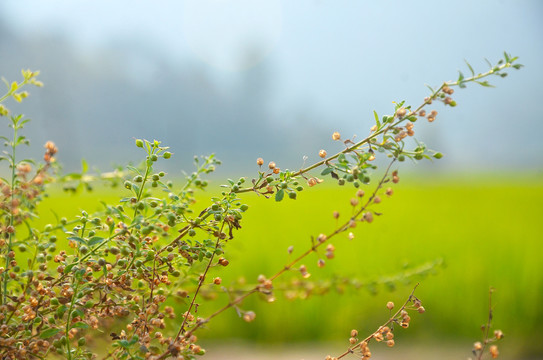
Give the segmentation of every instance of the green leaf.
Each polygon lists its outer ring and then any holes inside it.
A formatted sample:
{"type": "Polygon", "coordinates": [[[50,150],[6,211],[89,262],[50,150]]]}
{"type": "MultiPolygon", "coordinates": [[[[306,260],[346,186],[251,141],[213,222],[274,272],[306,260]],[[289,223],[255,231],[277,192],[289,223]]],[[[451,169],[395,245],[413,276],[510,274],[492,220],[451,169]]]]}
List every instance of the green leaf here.
{"type": "Polygon", "coordinates": [[[344,153],[343,153],[339,155],[338,160],[341,163],[347,163],[347,161],[344,153]]]}
{"type": "Polygon", "coordinates": [[[87,245],[87,243],[83,238],[75,236],[73,236],[66,238],[69,240],[73,240],[85,245],[87,245]]]}
{"type": "Polygon", "coordinates": [[[508,53],[504,51],[504,57],[506,62],[509,63],[511,62],[510,56],[507,54],[508,53]]]}
{"type": "Polygon", "coordinates": [[[321,173],[321,175],[325,176],[326,175],[330,174],[333,170],[331,167],[328,167],[324,169],[321,173]]]}
{"type": "Polygon", "coordinates": [[[102,242],[103,242],[104,238],[102,237],[98,237],[96,236],[92,238],[88,241],[88,246],[93,246],[102,242]]]}
{"type": "Polygon", "coordinates": [[[139,175],[142,175],[140,171],[136,167],[129,165],[127,165],[126,168],[131,171],[139,175]]]}
{"type": "Polygon", "coordinates": [[[381,126],[377,112],[375,110],[373,111],[376,124],[378,128],[381,126]]]}
{"type": "Polygon", "coordinates": [[[475,77],[475,73],[472,67],[467,61],[468,60],[464,60],[470,71],[473,77],[474,75],[475,77]]]}
{"type": "Polygon", "coordinates": [[[73,263],[71,264],[66,267],[65,266],[64,273],[64,274],[68,274],[77,263],[73,263]]]}
{"type": "Polygon", "coordinates": [[[117,343],[122,347],[126,349],[128,349],[129,348],[131,344],[130,345],[129,341],[125,340],[119,340],[117,343]]]}
{"type": "Polygon", "coordinates": [[[281,189],[277,191],[275,197],[275,201],[279,202],[280,201],[283,199],[284,195],[284,191],[285,190],[281,189]]]}
{"type": "Polygon", "coordinates": [[[83,322],[78,322],[76,323],[71,326],[71,328],[88,329],[89,327],[89,325],[83,322]]]}
{"type": "Polygon", "coordinates": [[[17,90],[18,88],[18,83],[14,81],[15,82],[11,82],[13,83],[11,84],[9,92],[13,92],[17,90]]]}
{"type": "Polygon", "coordinates": [[[484,59],[491,69],[493,66],[489,60],[485,58],[484,59]]]}
{"type": "Polygon", "coordinates": [[[82,173],[86,173],[88,170],[88,164],[83,158],[81,161],[82,169],[82,173]]]}
{"type": "Polygon", "coordinates": [[[489,81],[474,81],[477,83],[485,87],[496,87],[494,86],[489,83],[487,82],[489,81]]]}
{"type": "Polygon", "coordinates": [[[40,334],[40,338],[43,339],[49,338],[55,335],[60,332],[60,329],[54,328],[47,328],[49,329],[42,330],[40,334]]]}
{"type": "Polygon", "coordinates": [[[459,76],[457,82],[460,83],[464,80],[464,76],[462,72],[460,70],[459,72],[459,76]]]}

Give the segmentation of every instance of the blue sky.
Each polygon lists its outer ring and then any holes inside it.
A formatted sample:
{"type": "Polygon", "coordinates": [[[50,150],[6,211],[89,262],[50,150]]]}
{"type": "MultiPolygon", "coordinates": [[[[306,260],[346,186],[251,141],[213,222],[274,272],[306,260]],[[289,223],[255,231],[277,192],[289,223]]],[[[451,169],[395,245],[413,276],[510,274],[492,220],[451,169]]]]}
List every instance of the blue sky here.
{"type": "MultiPolygon", "coordinates": [[[[438,108],[440,115],[436,124],[422,126],[419,133],[427,142],[445,153],[444,163],[451,167],[482,168],[522,168],[541,169],[543,164],[543,144],[539,137],[543,130],[539,106],[543,74],[543,3],[539,1],[466,1],[444,2],[418,1],[262,0],[114,1],[54,1],[6,0],[0,6],[1,18],[10,29],[27,35],[49,33],[67,38],[82,56],[116,44],[144,44],[174,66],[191,65],[201,67],[226,94],[233,91],[245,77],[261,70],[272,78],[260,86],[267,88],[265,109],[274,123],[301,133],[310,132],[312,124],[333,131],[363,136],[371,125],[373,109],[383,114],[391,111],[393,101],[406,100],[416,106],[428,92],[424,84],[438,85],[441,81],[455,79],[458,68],[465,71],[464,58],[479,71],[487,70],[484,57],[496,62],[505,50],[519,57],[525,68],[505,79],[491,79],[498,88],[484,89],[473,86],[454,95],[459,105],[456,109],[438,108]]],[[[155,72],[154,65],[141,58],[124,65],[144,84],[155,72]]],[[[306,149],[292,149],[302,156],[306,149]]]]}

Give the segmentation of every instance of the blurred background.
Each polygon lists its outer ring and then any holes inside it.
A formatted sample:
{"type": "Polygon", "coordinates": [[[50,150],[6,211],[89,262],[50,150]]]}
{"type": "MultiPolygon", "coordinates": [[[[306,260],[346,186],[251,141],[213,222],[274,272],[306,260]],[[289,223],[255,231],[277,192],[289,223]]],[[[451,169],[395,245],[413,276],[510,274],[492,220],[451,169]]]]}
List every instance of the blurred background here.
{"type": "MultiPolygon", "coordinates": [[[[174,178],[189,170],[193,155],[215,153],[224,163],[216,175],[215,185],[229,176],[254,176],[257,156],[291,169],[301,167],[305,156],[314,161],[321,147],[332,153],[342,149],[331,141],[331,132],[338,131],[345,137],[364,137],[373,123],[373,109],[381,115],[393,113],[393,100],[417,106],[429,92],[425,84],[435,86],[469,72],[463,60],[468,60],[478,73],[488,70],[484,57],[495,63],[506,50],[526,66],[504,78],[489,78],[495,89],[471,85],[455,92],[456,109],[434,106],[440,112],[435,123],[417,125],[417,137],[446,156],[437,162],[405,163],[395,197],[383,204],[385,216],[370,227],[357,230],[358,242],[344,239],[334,260],[323,270],[314,269],[314,278],[347,277],[359,279],[363,286],[331,286],[327,294],[304,301],[279,298],[274,304],[250,301],[260,321],[243,324],[232,310],[201,336],[209,342],[209,359],[273,351],[271,357],[310,358],[307,351],[287,352],[304,345],[325,356],[314,342],[343,342],[336,353],[343,352],[351,327],[368,334],[387,316],[384,305],[390,298],[400,304],[418,277],[393,281],[388,277],[430,265],[418,295],[432,308],[402,336],[413,339],[378,352],[389,358],[404,358],[411,351],[414,359],[430,348],[429,358],[467,358],[487,315],[488,287],[496,287],[495,321],[508,336],[502,352],[506,358],[543,358],[540,324],[543,319],[543,266],[540,261],[543,236],[543,146],[540,102],[543,79],[543,3],[539,1],[406,1],[252,0],[123,1],[7,0],[0,2],[0,75],[11,81],[19,79],[21,67],[40,71],[44,89],[30,89],[32,95],[21,105],[7,104],[15,112],[24,112],[32,121],[25,134],[33,141],[28,153],[38,158],[45,140],[52,140],[60,147],[59,160],[67,171],[79,169],[81,157],[100,170],[142,158],[134,149],[133,138],[159,139],[175,154],[165,167],[174,178]],[[211,350],[216,339],[222,339],[221,352],[211,350]],[[242,345],[229,355],[227,346],[242,345]]],[[[247,197],[253,208],[238,241],[231,246],[232,269],[222,277],[233,283],[244,274],[250,283],[260,273],[271,274],[287,260],[286,246],[293,245],[301,252],[309,243],[309,235],[333,228],[332,210],[346,211],[353,190],[324,186],[293,203],[277,204],[247,197]]],[[[94,196],[76,201],[67,195],[62,206],[78,208],[97,200],[94,196]]]]}

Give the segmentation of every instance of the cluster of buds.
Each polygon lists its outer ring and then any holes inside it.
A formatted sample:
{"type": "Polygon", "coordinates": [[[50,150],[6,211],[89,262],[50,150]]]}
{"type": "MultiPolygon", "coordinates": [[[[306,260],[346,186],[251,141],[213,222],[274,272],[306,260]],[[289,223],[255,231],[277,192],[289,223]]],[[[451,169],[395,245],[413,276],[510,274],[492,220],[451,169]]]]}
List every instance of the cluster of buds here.
{"type": "Polygon", "coordinates": [[[386,341],[386,343],[388,347],[392,347],[395,345],[393,329],[392,329],[388,326],[381,326],[372,336],[377,342],[386,341]]]}
{"type": "Polygon", "coordinates": [[[47,141],[44,147],[45,147],[46,151],[44,157],[44,161],[47,163],[53,162],[55,161],[53,156],[58,152],[58,149],[55,144],[51,141],[47,141]]]}
{"type": "MultiPolygon", "coordinates": [[[[484,348],[483,343],[479,342],[475,342],[477,343],[474,343],[472,352],[477,358],[481,358],[483,351],[484,353],[484,348]]],[[[494,337],[490,339],[485,340],[485,344],[499,340],[503,339],[504,335],[502,331],[500,330],[495,330],[494,333],[494,337]]],[[[492,344],[488,349],[490,356],[494,359],[498,358],[499,354],[498,346],[496,344],[492,344]]],[[[483,325],[483,332],[485,328],[483,325]]]]}
{"type": "Polygon", "coordinates": [[[311,275],[308,271],[306,266],[305,265],[301,265],[299,269],[300,273],[301,273],[303,278],[309,278],[311,275]]]}
{"type": "Polygon", "coordinates": [[[270,292],[273,288],[273,284],[272,280],[266,278],[266,276],[262,275],[262,274],[258,276],[257,280],[259,284],[259,288],[264,292],[270,292]]]}
{"type": "Polygon", "coordinates": [[[446,84],[442,89],[442,94],[441,92],[440,97],[443,101],[445,105],[456,106],[456,102],[449,96],[446,95],[452,95],[454,92],[454,90],[449,87],[446,84]]]}
{"type": "Polygon", "coordinates": [[[331,259],[333,259],[335,255],[334,254],[335,249],[334,245],[330,244],[328,244],[326,248],[326,255],[325,253],[326,258],[331,259]]]}
{"type": "Polygon", "coordinates": [[[436,110],[432,110],[428,115],[425,110],[420,110],[418,114],[421,117],[426,117],[429,123],[435,121],[435,119],[438,113],[436,110]]]}

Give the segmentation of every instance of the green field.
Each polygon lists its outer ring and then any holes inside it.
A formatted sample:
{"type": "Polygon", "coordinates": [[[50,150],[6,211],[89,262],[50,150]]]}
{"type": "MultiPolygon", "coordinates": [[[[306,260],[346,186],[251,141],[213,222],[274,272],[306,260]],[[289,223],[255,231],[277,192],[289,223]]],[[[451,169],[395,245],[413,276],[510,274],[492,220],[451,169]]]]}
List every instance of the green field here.
{"type": "MultiPolygon", "coordinates": [[[[343,286],[341,295],[334,289],[323,295],[315,295],[306,300],[287,300],[280,291],[275,302],[267,303],[257,298],[247,299],[242,308],[256,311],[257,319],[248,325],[239,319],[235,311],[230,310],[215,319],[208,329],[202,331],[200,337],[218,339],[238,338],[267,343],[309,341],[347,340],[350,329],[356,328],[362,333],[369,333],[387,318],[386,301],[402,302],[412,289],[414,282],[421,282],[416,293],[428,311],[423,315],[413,315],[412,327],[398,335],[409,337],[418,342],[452,340],[465,342],[467,355],[472,342],[480,338],[480,328],[488,315],[488,289],[494,286],[494,325],[506,333],[503,354],[543,354],[543,344],[533,340],[541,336],[540,324],[543,320],[543,264],[542,260],[543,220],[543,183],[536,174],[523,176],[485,176],[427,177],[423,179],[403,174],[401,183],[394,186],[395,195],[382,201],[378,208],[384,213],[371,224],[361,224],[353,231],[356,236],[352,241],[341,235],[332,241],[336,248],[334,259],[326,261],[326,266],[320,270],[316,265],[319,256],[312,254],[304,261],[312,275],[309,280],[317,281],[336,276],[356,278],[363,285],[358,289],[352,286],[343,286]],[[428,276],[412,278],[410,283],[396,282],[396,291],[390,292],[390,286],[378,284],[388,277],[437,260],[443,261],[444,266],[438,266],[428,276]],[[373,296],[370,287],[377,292],[373,296]]],[[[231,264],[211,276],[222,276],[224,285],[228,286],[244,276],[248,283],[254,283],[259,274],[272,275],[289,260],[287,246],[294,245],[293,256],[310,248],[310,236],[331,232],[337,224],[331,213],[337,209],[346,219],[350,212],[349,199],[354,196],[355,189],[351,187],[340,188],[322,184],[299,194],[298,200],[278,203],[252,194],[243,194],[243,201],[251,206],[244,218],[243,227],[227,246],[227,256],[231,264]]],[[[75,211],[79,208],[99,209],[99,198],[113,199],[109,192],[76,196],[64,194],[42,203],[41,212],[45,222],[53,219],[48,209],[75,211]]],[[[221,295],[214,301],[202,302],[198,312],[204,316],[227,302],[226,295],[221,295]]],[[[285,275],[284,279],[300,278],[299,273],[293,272],[285,275]]],[[[200,204],[207,205],[204,193],[200,204]]]]}

